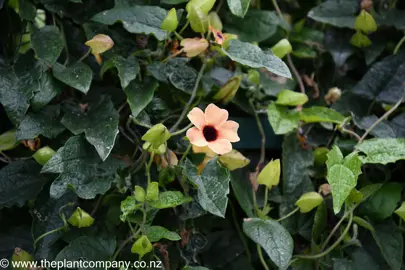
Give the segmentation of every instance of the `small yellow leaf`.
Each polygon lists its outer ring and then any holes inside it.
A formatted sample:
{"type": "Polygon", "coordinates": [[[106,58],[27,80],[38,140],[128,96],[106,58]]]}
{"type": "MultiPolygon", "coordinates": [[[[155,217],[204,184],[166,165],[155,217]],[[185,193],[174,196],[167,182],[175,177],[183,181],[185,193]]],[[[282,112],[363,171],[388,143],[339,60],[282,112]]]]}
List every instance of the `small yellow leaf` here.
{"type": "Polygon", "coordinates": [[[360,14],[356,17],[355,24],[354,28],[358,31],[361,31],[365,33],[374,32],[377,30],[377,26],[376,22],[371,14],[364,10],[362,10],[360,14]]]}
{"type": "Polygon", "coordinates": [[[220,163],[230,171],[232,171],[247,166],[250,162],[251,161],[244,156],[237,150],[233,150],[230,152],[220,156],[218,160],[219,160],[220,163]]]}
{"type": "Polygon", "coordinates": [[[277,159],[269,162],[260,173],[258,176],[257,180],[258,184],[266,185],[269,189],[273,186],[277,186],[279,183],[280,175],[281,171],[280,166],[280,161],[281,160],[277,159]]]}
{"type": "Polygon", "coordinates": [[[149,240],[146,235],[142,235],[133,245],[131,249],[131,252],[139,255],[139,260],[141,260],[144,255],[152,251],[153,249],[151,242],[149,240]]]}
{"type": "Polygon", "coordinates": [[[84,44],[87,46],[91,48],[93,54],[100,54],[111,49],[114,45],[114,43],[112,39],[107,35],[101,34],[99,34],[95,36],[90,40],[89,40],[84,44]]]}
{"type": "Polygon", "coordinates": [[[304,194],[303,194],[295,204],[295,205],[299,207],[301,213],[305,213],[309,212],[321,204],[323,200],[323,198],[319,193],[315,192],[309,192],[304,194]]]}
{"type": "Polygon", "coordinates": [[[86,212],[79,207],[76,208],[78,209],[76,209],[68,220],[69,223],[74,226],[79,228],[92,226],[91,225],[94,223],[94,218],[93,218],[86,212]]]}
{"type": "Polygon", "coordinates": [[[281,40],[271,48],[272,51],[277,57],[282,58],[286,55],[292,52],[292,47],[290,43],[287,39],[283,39],[281,40]]]}
{"type": "Polygon", "coordinates": [[[178,26],[178,20],[176,10],[177,9],[173,8],[168,12],[168,14],[161,24],[161,28],[166,31],[171,32],[175,31],[178,26]]]}
{"type": "Polygon", "coordinates": [[[405,202],[402,202],[401,206],[393,212],[395,213],[399,216],[404,220],[405,220],[405,202]]]}
{"type": "Polygon", "coordinates": [[[186,38],[181,41],[180,45],[183,46],[183,50],[186,54],[186,56],[191,58],[192,57],[196,56],[203,52],[208,48],[209,44],[207,40],[206,39],[194,38],[186,38]]]}
{"type": "Polygon", "coordinates": [[[350,41],[350,43],[354,46],[361,48],[370,46],[372,43],[370,39],[365,35],[359,31],[357,31],[352,37],[350,41]]]}
{"type": "Polygon", "coordinates": [[[236,76],[231,78],[214,96],[213,99],[217,101],[221,101],[223,103],[227,103],[231,101],[233,99],[237,92],[240,86],[242,80],[242,76],[240,75],[241,76],[236,76]]]}

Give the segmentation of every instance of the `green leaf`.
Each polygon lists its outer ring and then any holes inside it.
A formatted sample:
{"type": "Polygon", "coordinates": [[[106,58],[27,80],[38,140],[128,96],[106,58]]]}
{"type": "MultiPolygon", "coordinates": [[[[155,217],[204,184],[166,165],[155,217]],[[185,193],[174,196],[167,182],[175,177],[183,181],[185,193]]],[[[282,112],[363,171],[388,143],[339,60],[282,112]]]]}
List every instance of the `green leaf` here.
{"type": "Polygon", "coordinates": [[[191,267],[193,266],[187,266],[181,269],[184,270],[210,270],[210,269],[205,267],[199,266],[191,267]]]}
{"type": "Polygon", "coordinates": [[[195,7],[199,9],[203,12],[203,14],[207,15],[214,5],[216,1],[217,0],[192,0],[186,5],[186,9],[189,14],[193,7],[195,7]]]}
{"type": "Polygon", "coordinates": [[[337,164],[342,164],[344,158],[342,153],[339,147],[335,145],[334,145],[327,155],[327,159],[326,163],[328,170],[333,166],[337,164]]]}
{"type": "Polygon", "coordinates": [[[11,150],[18,146],[19,143],[16,138],[16,130],[14,129],[12,129],[5,132],[0,135],[0,152],[4,151],[11,150]]]}
{"type": "Polygon", "coordinates": [[[139,73],[140,67],[137,59],[132,55],[126,58],[120,55],[114,55],[103,63],[102,68],[100,72],[100,76],[104,75],[106,71],[115,67],[117,69],[121,84],[121,88],[127,88],[131,81],[135,80],[138,73],[139,73]]]}
{"type": "Polygon", "coordinates": [[[362,163],[359,157],[357,152],[354,152],[345,157],[343,164],[345,166],[352,171],[352,172],[356,179],[357,179],[360,174],[362,173],[361,170],[362,163]]]}
{"type": "Polygon", "coordinates": [[[68,220],[69,223],[74,226],[80,228],[87,227],[91,226],[94,222],[94,220],[89,214],[79,207],[77,207],[73,214],[72,214],[68,220]]]}
{"type": "Polygon", "coordinates": [[[305,213],[309,212],[313,209],[317,207],[323,202],[323,198],[319,193],[315,192],[309,192],[304,194],[300,197],[300,198],[296,203],[296,204],[299,208],[301,213],[305,213]]]}
{"type": "Polygon", "coordinates": [[[154,201],[158,200],[159,190],[159,183],[157,182],[152,182],[148,185],[147,189],[146,200],[150,201],[154,201]]]}
{"type": "MultiPolygon", "coordinates": [[[[120,217],[121,221],[125,222],[128,216],[128,215],[132,214],[143,206],[143,204],[138,202],[138,201],[136,198],[136,196],[128,196],[126,199],[121,202],[121,204],[120,208],[122,213],[120,217]]],[[[137,190],[135,186],[135,188],[135,193],[137,190]]]]}
{"type": "Polygon", "coordinates": [[[41,135],[51,139],[56,137],[64,131],[65,127],[61,124],[59,119],[60,111],[59,106],[48,106],[43,109],[37,113],[28,113],[24,118],[18,127],[16,135],[17,140],[24,140],[33,139],[41,135]]]}
{"type": "Polygon", "coordinates": [[[34,50],[38,58],[42,60],[47,64],[52,66],[56,62],[60,55],[64,47],[64,44],[62,36],[57,27],[53,25],[48,25],[38,29],[34,30],[31,34],[31,43],[34,50]]]}
{"type": "Polygon", "coordinates": [[[365,154],[367,156],[359,156],[363,163],[384,164],[393,163],[399,160],[405,160],[405,139],[401,138],[397,139],[391,138],[382,139],[378,138],[373,139],[366,140],[356,146],[357,150],[365,154]]]}
{"type": "Polygon", "coordinates": [[[62,82],[86,94],[89,91],[93,76],[92,70],[85,64],[80,62],[70,66],[66,67],[56,62],[52,69],[54,77],[62,82]]]}
{"type": "Polygon", "coordinates": [[[135,186],[134,196],[135,196],[136,201],[144,203],[143,202],[145,201],[146,193],[143,187],[139,186],[135,186]]]}
{"type": "Polygon", "coordinates": [[[53,98],[57,96],[63,90],[64,84],[54,78],[50,72],[42,72],[37,84],[37,89],[35,89],[34,94],[31,100],[31,105],[33,109],[37,111],[41,109],[51,102],[53,98]]]}
{"type": "Polygon", "coordinates": [[[402,202],[401,206],[393,212],[395,213],[403,219],[401,220],[405,220],[405,202],[402,202]]]}
{"type": "Polygon", "coordinates": [[[175,207],[188,202],[192,201],[192,197],[186,197],[179,191],[166,191],[164,192],[160,192],[159,195],[158,200],[154,201],[150,203],[152,207],[160,209],[171,208],[175,207]]]}
{"type": "Polygon", "coordinates": [[[266,252],[275,265],[281,268],[287,267],[292,257],[294,243],[291,236],[285,228],[277,222],[273,220],[262,220],[257,218],[249,219],[244,219],[243,226],[243,230],[246,235],[256,243],[260,245],[266,252]]]}
{"type": "Polygon", "coordinates": [[[248,159],[239,152],[237,150],[233,149],[232,151],[220,156],[219,157],[218,159],[221,165],[226,168],[230,171],[236,170],[242,168],[246,166],[250,163],[250,160],[248,159]]]}
{"type": "Polygon", "coordinates": [[[344,202],[349,195],[351,191],[357,184],[357,180],[351,170],[344,166],[339,164],[335,164],[328,171],[327,180],[331,187],[331,191],[333,199],[333,207],[335,214],[339,213],[344,202]]]}
{"type": "Polygon", "coordinates": [[[401,197],[402,186],[398,183],[392,182],[388,182],[379,189],[367,200],[361,204],[359,210],[361,214],[370,218],[374,220],[382,220],[390,217],[396,208],[401,197]]]}
{"type": "MultiPolygon", "coordinates": [[[[222,18],[224,21],[224,28],[228,34],[229,33],[237,35],[239,40],[246,42],[260,42],[268,39],[273,36],[276,32],[279,26],[286,30],[290,30],[290,25],[283,20],[278,17],[277,12],[266,10],[249,9],[243,18],[235,16],[230,13],[226,13],[222,18]]],[[[237,1],[245,1],[243,0],[234,0],[237,1]]]]}
{"type": "Polygon", "coordinates": [[[80,105],[66,112],[61,122],[73,133],[76,135],[84,133],[88,142],[94,146],[97,152],[102,159],[102,160],[106,160],[113,148],[118,131],[119,114],[112,103],[109,97],[101,95],[98,99],[88,104],[88,110],[82,110],[80,105]]]}
{"type": "Polygon", "coordinates": [[[282,39],[271,48],[272,51],[277,57],[282,58],[288,54],[292,52],[292,47],[288,39],[282,39]]]}
{"type": "Polygon", "coordinates": [[[104,11],[95,15],[92,20],[103,24],[112,25],[118,21],[122,22],[124,27],[127,31],[131,33],[144,34],[153,34],[160,42],[166,38],[167,32],[161,29],[162,24],[167,15],[167,11],[165,9],[155,6],[136,6],[124,7],[116,7],[112,9],[104,11]]]}
{"type": "Polygon", "coordinates": [[[372,44],[371,40],[365,35],[362,32],[358,31],[351,37],[350,44],[359,48],[368,47],[372,44]]]}
{"type": "Polygon", "coordinates": [[[361,188],[360,191],[363,195],[363,201],[367,200],[370,197],[376,193],[383,185],[383,183],[376,183],[378,184],[373,184],[367,185],[361,188]]]}
{"type": "Polygon", "coordinates": [[[124,90],[127,96],[127,101],[131,109],[132,116],[136,118],[146,107],[152,100],[154,95],[155,91],[159,85],[157,81],[148,77],[141,83],[137,81],[132,81],[124,90]]]}
{"type": "Polygon", "coordinates": [[[131,252],[139,255],[139,259],[141,260],[145,254],[146,254],[152,251],[153,249],[152,245],[147,236],[146,235],[142,235],[132,246],[131,248],[131,252]]]}
{"type": "Polygon", "coordinates": [[[380,103],[385,103],[394,104],[404,95],[402,75],[405,73],[405,53],[400,53],[400,54],[389,56],[374,64],[354,87],[352,92],[369,100],[375,100],[380,103]]]}
{"type": "Polygon", "coordinates": [[[42,189],[42,187],[46,184],[47,180],[44,176],[40,175],[40,167],[34,160],[26,160],[24,161],[16,161],[9,164],[0,170],[0,208],[9,207],[16,205],[19,207],[23,206],[27,200],[34,200],[38,194],[42,189]]]}
{"type": "Polygon", "coordinates": [[[245,180],[248,178],[249,174],[246,170],[243,170],[243,173],[239,171],[231,172],[231,186],[237,200],[239,204],[248,217],[254,217],[253,210],[254,208],[252,194],[252,186],[250,182],[245,180]]]}
{"type": "Polygon", "coordinates": [[[308,102],[308,96],[305,94],[285,89],[286,90],[283,90],[277,94],[277,99],[275,103],[279,105],[292,106],[302,105],[308,102]]]}
{"type": "Polygon", "coordinates": [[[338,112],[332,109],[330,109],[326,107],[312,106],[312,107],[303,109],[300,114],[300,119],[305,122],[308,123],[328,122],[333,123],[340,124],[344,121],[345,117],[338,112]]]}
{"type": "Polygon", "coordinates": [[[161,25],[161,28],[166,31],[171,32],[175,31],[177,27],[179,22],[178,21],[176,10],[175,8],[172,8],[168,13],[166,17],[163,21],[161,25]]]}
{"type": "MultiPolygon", "coordinates": [[[[396,133],[393,127],[391,127],[390,122],[386,120],[384,120],[377,125],[371,130],[370,134],[378,138],[393,138],[397,137],[396,133]]],[[[369,115],[371,116],[362,117],[362,118],[354,116],[353,120],[357,127],[361,129],[366,130],[372,126],[378,119],[378,117],[374,115],[369,115]]]]}
{"type": "Polygon", "coordinates": [[[41,165],[45,165],[51,158],[56,152],[51,148],[48,145],[37,150],[33,156],[33,157],[37,162],[37,163],[41,165]]]}
{"type": "Polygon", "coordinates": [[[270,189],[274,186],[278,186],[279,183],[281,170],[280,165],[280,161],[281,160],[277,159],[269,162],[262,170],[259,174],[257,180],[258,184],[260,184],[264,185],[269,189],[270,189]]]}
{"type": "Polygon", "coordinates": [[[243,18],[248,10],[249,9],[250,1],[251,0],[227,0],[230,11],[235,15],[243,18]]]}
{"type": "Polygon", "coordinates": [[[308,17],[318,22],[330,24],[336,27],[344,27],[353,28],[355,22],[356,14],[358,11],[358,5],[356,2],[349,0],[345,0],[337,1],[333,0],[329,0],[319,5],[314,8],[308,13],[308,17]]]}
{"type": "MultiPolygon", "coordinates": [[[[61,261],[77,261],[85,259],[87,262],[94,261],[109,261],[115,250],[116,246],[116,241],[112,238],[108,238],[104,239],[100,237],[92,236],[82,236],[72,241],[68,246],[67,246],[61,250],[55,259],[56,262],[61,261]]],[[[102,267],[95,267],[92,269],[105,269],[102,267]]]]}
{"type": "Polygon", "coordinates": [[[373,16],[363,9],[360,13],[356,18],[354,26],[354,29],[361,31],[367,34],[370,32],[375,32],[377,29],[377,25],[373,17],[373,16]]]}
{"type": "Polygon", "coordinates": [[[215,158],[208,161],[200,176],[196,167],[188,159],[184,162],[183,169],[183,173],[198,187],[198,200],[203,209],[219,217],[225,217],[226,207],[227,209],[228,200],[230,176],[229,171],[218,164],[218,160],[215,158]]]}
{"type": "Polygon", "coordinates": [[[37,10],[35,6],[31,1],[27,0],[18,0],[19,12],[20,15],[22,19],[30,21],[32,21],[34,20],[36,16],[37,10]]]}
{"type": "Polygon", "coordinates": [[[325,230],[327,223],[327,210],[326,203],[323,201],[316,210],[314,218],[314,223],[312,229],[312,236],[315,243],[318,243],[321,238],[322,234],[326,231],[325,230]]]}
{"type": "Polygon", "coordinates": [[[208,31],[208,24],[209,22],[208,15],[203,12],[201,8],[196,5],[192,5],[189,9],[188,18],[190,22],[190,25],[193,31],[199,33],[204,33],[208,31]]]}
{"type": "Polygon", "coordinates": [[[388,264],[393,270],[400,270],[402,265],[403,257],[403,242],[402,233],[398,229],[396,224],[395,225],[392,221],[385,224],[375,224],[374,226],[375,230],[373,236],[378,245],[383,256],[385,260],[388,264]]]}
{"type": "Polygon", "coordinates": [[[59,198],[69,189],[73,189],[76,194],[81,198],[86,199],[91,199],[95,198],[97,194],[104,194],[110,187],[112,183],[117,177],[116,169],[123,167],[122,163],[111,158],[102,163],[95,149],[85,141],[83,137],[79,136],[75,136],[68,139],[64,146],[60,148],[57,152],[42,168],[42,173],[60,173],[59,177],[52,183],[50,190],[51,197],[59,198]]]}
{"type": "Polygon", "coordinates": [[[299,119],[299,113],[294,110],[290,110],[286,107],[277,105],[273,101],[268,107],[268,118],[272,128],[275,133],[279,135],[288,133],[292,131],[298,127],[299,119]]]}
{"type": "Polygon", "coordinates": [[[223,52],[233,60],[241,64],[254,68],[264,68],[273,73],[282,77],[291,78],[291,74],[286,64],[282,60],[275,56],[274,56],[272,52],[263,52],[258,46],[248,43],[234,39],[230,40],[228,49],[226,50],[223,49],[223,52]]]}
{"type": "Polygon", "coordinates": [[[39,73],[37,63],[33,61],[33,58],[31,54],[27,53],[26,55],[20,56],[17,63],[13,67],[5,68],[0,68],[0,91],[0,102],[4,108],[10,120],[16,125],[22,120],[28,109],[29,105],[29,101],[32,97],[36,87],[35,81],[38,79],[39,73]]]}
{"type": "Polygon", "coordinates": [[[161,240],[162,239],[166,239],[172,241],[176,241],[181,240],[181,237],[175,232],[170,231],[167,229],[163,227],[159,226],[151,226],[146,228],[146,232],[145,232],[150,242],[157,242],[161,240]]]}

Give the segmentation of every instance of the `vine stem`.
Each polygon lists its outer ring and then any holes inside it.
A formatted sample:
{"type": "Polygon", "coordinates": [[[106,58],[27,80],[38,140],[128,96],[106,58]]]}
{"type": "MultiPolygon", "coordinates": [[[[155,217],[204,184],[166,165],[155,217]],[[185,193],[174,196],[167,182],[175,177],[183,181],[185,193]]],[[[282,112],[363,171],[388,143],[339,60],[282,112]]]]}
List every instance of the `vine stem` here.
{"type": "Polygon", "coordinates": [[[394,50],[393,54],[396,55],[405,41],[405,34],[404,37],[399,41],[394,50]]]}
{"type": "Polygon", "coordinates": [[[148,163],[144,165],[146,165],[146,171],[148,182],[148,186],[151,182],[151,178],[150,169],[153,162],[154,154],[156,154],[152,151],[150,154],[150,158],[148,163]]]}
{"type": "MultiPolygon", "coordinates": [[[[305,94],[306,92],[304,84],[301,77],[294,64],[290,55],[291,54],[287,54],[287,62],[294,75],[295,76],[300,89],[301,93],[305,94]]],[[[272,0],[272,3],[277,13],[280,18],[281,19],[285,21],[284,17],[278,5],[277,0],[272,0]]]]}
{"type": "Polygon", "coordinates": [[[193,123],[191,123],[182,129],[178,131],[171,133],[172,137],[173,136],[179,135],[186,131],[193,126],[193,123]]]}
{"type": "Polygon", "coordinates": [[[36,245],[38,242],[40,240],[49,235],[57,232],[66,228],[68,227],[66,226],[62,226],[62,227],[49,231],[41,235],[37,238],[35,240],[33,244],[34,250],[36,249],[36,245]]]}
{"type": "Polygon", "coordinates": [[[267,264],[264,259],[261,248],[259,244],[255,244],[257,245],[257,249],[260,260],[265,270],[269,270],[269,266],[268,268],[267,264]]]}
{"type": "Polygon", "coordinates": [[[263,126],[257,113],[254,105],[252,99],[249,99],[249,103],[256,120],[258,128],[262,138],[261,139],[261,153],[258,165],[263,164],[265,159],[265,151],[266,137],[263,126]]]}
{"type": "Polygon", "coordinates": [[[242,242],[247,256],[249,261],[251,261],[251,254],[249,249],[248,244],[244,235],[241,229],[237,219],[236,214],[235,208],[232,202],[230,201],[229,200],[230,209],[231,207],[233,221],[238,234],[242,242]]]}
{"type": "Polygon", "coordinates": [[[335,243],[333,244],[326,250],[325,251],[315,255],[298,255],[294,256],[297,258],[304,259],[317,259],[322,257],[328,254],[335,248],[344,240],[344,238],[349,231],[353,220],[353,210],[350,210],[349,213],[349,221],[345,229],[341,235],[335,243]]]}
{"type": "Polygon", "coordinates": [[[179,162],[179,164],[183,164],[182,163],[190,151],[192,146],[191,143],[189,145],[183,154],[179,162]]]}
{"type": "Polygon", "coordinates": [[[91,47],[86,53],[86,54],[83,55],[77,62],[77,63],[81,62],[85,59],[90,55],[92,50],[91,51],[91,47]]]}
{"type": "Polygon", "coordinates": [[[299,209],[299,207],[296,208],[292,211],[286,215],[278,219],[277,222],[279,222],[286,219],[296,213],[299,209]]]}
{"type": "Polygon", "coordinates": [[[206,63],[204,62],[200,69],[199,73],[198,75],[190,98],[186,104],[177,122],[170,128],[170,132],[174,132],[186,116],[193,101],[196,96],[199,84],[202,77],[205,69],[206,67],[206,63]]]}
{"type": "Polygon", "coordinates": [[[342,216],[342,217],[332,230],[329,234],[327,238],[323,244],[320,250],[322,251],[324,250],[331,239],[342,223],[347,217],[349,214],[349,212],[346,213],[346,214],[342,216]]]}
{"type": "Polygon", "coordinates": [[[364,141],[364,140],[371,131],[380,123],[391,115],[401,104],[403,100],[403,96],[401,99],[399,99],[397,103],[389,110],[372,124],[366,131],[363,135],[358,142],[358,144],[359,144],[364,141]]]}

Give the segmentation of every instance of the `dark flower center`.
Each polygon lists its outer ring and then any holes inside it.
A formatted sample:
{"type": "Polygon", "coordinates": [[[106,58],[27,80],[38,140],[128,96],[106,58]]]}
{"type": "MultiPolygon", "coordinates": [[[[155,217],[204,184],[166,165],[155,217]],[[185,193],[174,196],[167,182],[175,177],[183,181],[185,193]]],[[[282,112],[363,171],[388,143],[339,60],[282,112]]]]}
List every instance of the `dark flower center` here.
{"type": "Polygon", "coordinates": [[[203,128],[203,134],[205,138],[208,142],[215,141],[217,139],[218,135],[217,130],[212,126],[208,125],[203,128]]]}

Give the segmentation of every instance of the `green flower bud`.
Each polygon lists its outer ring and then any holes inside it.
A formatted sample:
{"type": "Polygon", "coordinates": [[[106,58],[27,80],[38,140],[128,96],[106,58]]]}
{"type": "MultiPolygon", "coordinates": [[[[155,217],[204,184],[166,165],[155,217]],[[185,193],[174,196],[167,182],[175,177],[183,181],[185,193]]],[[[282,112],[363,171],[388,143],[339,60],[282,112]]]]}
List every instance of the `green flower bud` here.
{"type": "Polygon", "coordinates": [[[49,146],[45,146],[45,147],[38,149],[34,155],[33,156],[34,159],[41,165],[43,165],[47,163],[52,157],[55,153],[55,151],[51,148],[49,146]]]}
{"type": "Polygon", "coordinates": [[[164,144],[171,136],[170,132],[168,130],[163,124],[160,123],[152,127],[142,136],[142,140],[143,140],[149,143],[154,149],[158,149],[160,145],[164,144]]]}
{"type": "Polygon", "coordinates": [[[179,22],[178,21],[176,10],[175,8],[172,8],[168,13],[161,25],[161,29],[165,30],[169,32],[172,32],[176,30],[178,26],[179,22]]]}
{"type": "Polygon", "coordinates": [[[153,248],[151,243],[147,237],[146,235],[142,235],[133,245],[131,249],[131,252],[139,255],[139,259],[141,260],[144,255],[152,251],[153,248]]]}
{"type": "Polygon", "coordinates": [[[92,226],[91,225],[94,223],[94,218],[93,218],[86,212],[79,207],[77,207],[77,208],[68,220],[69,223],[74,226],[79,228],[92,226]]]}

